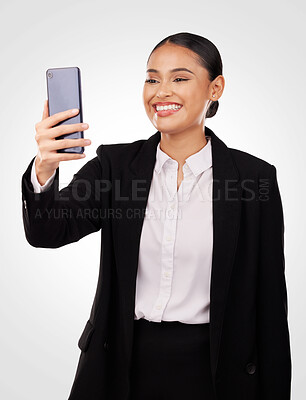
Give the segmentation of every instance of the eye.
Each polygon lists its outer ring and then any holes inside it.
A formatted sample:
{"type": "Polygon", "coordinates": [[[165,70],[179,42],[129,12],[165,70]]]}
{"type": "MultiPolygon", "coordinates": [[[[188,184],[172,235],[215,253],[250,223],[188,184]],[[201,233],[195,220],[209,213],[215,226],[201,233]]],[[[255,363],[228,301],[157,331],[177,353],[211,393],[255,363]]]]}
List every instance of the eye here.
{"type": "MultiPolygon", "coordinates": [[[[158,82],[154,79],[149,79],[145,80],[145,83],[153,83],[158,82]]],[[[187,81],[190,79],[178,78],[177,78],[173,81],[179,81],[177,80],[183,81],[187,81]]]]}

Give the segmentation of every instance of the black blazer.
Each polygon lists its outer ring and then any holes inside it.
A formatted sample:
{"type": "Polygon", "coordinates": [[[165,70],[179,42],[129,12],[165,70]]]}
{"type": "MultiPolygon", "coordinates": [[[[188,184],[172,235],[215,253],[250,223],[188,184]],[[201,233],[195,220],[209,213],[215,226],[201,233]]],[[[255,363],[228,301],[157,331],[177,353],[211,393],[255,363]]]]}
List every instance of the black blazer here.
{"type": "MultiPolygon", "coordinates": [[[[205,134],[211,136],[213,167],[213,255],[210,300],[210,332],[211,368],[216,400],[289,400],[291,384],[291,362],[284,255],[284,225],[282,204],[274,165],[245,152],[230,148],[209,128],[205,126],[205,134]]],[[[79,240],[86,235],[101,230],[101,261],[97,288],[90,315],[79,340],[78,345],[81,351],[75,377],[68,400],[127,400],[129,396],[129,378],[131,363],[136,280],[140,235],[155,162],[156,148],[162,135],[158,131],[147,140],[138,140],[131,143],[100,145],[96,151],[97,156],[86,163],[74,176],[68,186],[58,191],[59,168],[50,190],[34,195],[30,175],[34,157],[22,177],[23,222],[27,241],[34,247],[57,248],[79,240]]]]}

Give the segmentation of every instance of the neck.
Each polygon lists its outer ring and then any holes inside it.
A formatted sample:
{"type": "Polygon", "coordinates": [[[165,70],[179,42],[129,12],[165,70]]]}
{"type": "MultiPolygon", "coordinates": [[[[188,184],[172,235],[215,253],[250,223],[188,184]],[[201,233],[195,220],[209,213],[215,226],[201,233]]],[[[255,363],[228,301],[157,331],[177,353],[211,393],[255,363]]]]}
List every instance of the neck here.
{"type": "Polygon", "coordinates": [[[201,150],[207,143],[207,140],[205,136],[205,127],[201,128],[197,127],[198,129],[196,130],[174,134],[161,133],[160,148],[164,152],[179,163],[179,168],[182,168],[187,158],[201,150]]]}

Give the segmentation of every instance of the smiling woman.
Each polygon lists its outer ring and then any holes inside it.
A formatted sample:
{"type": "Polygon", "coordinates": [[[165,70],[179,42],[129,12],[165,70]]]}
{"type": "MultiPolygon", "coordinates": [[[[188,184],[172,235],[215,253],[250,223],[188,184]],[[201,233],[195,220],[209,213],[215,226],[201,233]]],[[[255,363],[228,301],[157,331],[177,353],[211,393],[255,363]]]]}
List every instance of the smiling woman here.
{"type": "MultiPolygon", "coordinates": [[[[166,37],[154,48],[149,57],[143,91],[143,99],[146,112],[157,132],[148,138],[129,143],[102,144],[96,149],[97,156],[88,162],[76,173],[68,186],[58,191],[59,167],[43,186],[38,182],[33,158],[22,178],[23,221],[28,242],[35,247],[57,248],[77,241],[89,234],[101,230],[101,255],[99,279],[91,313],[79,340],[81,353],[69,400],[162,400],[277,400],[289,400],[291,387],[291,360],[287,310],[287,293],[284,269],[284,225],[282,205],[275,166],[253,155],[227,146],[204,122],[215,114],[225,86],[220,55],[215,45],[207,39],[195,34],[183,32],[166,37]]],[[[62,128],[53,126],[65,117],[66,113],[49,116],[45,107],[42,121],[38,125],[38,146],[52,153],[56,145],[54,138],[62,128]]]]}
{"type": "MultiPolygon", "coordinates": [[[[153,242],[148,247],[152,234],[145,220],[142,236],[137,277],[135,335],[131,389],[133,400],[166,398],[171,399],[229,399],[242,400],[282,398],[288,400],[290,396],[291,364],[287,320],[286,289],[282,260],[282,213],[276,178],[274,182],[274,193],[270,198],[278,212],[274,217],[278,227],[271,233],[273,244],[269,250],[278,260],[273,267],[265,267],[264,260],[253,264],[248,258],[253,254],[256,260],[261,250],[261,260],[265,259],[264,252],[253,239],[252,231],[262,231],[264,223],[248,220],[251,230],[242,235],[250,248],[249,255],[238,243],[236,257],[245,257],[245,269],[236,262],[236,280],[232,284],[232,297],[241,300],[241,311],[231,309],[229,296],[228,305],[233,314],[226,315],[222,338],[217,328],[219,323],[216,310],[217,286],[217,247],[221,253],[230,242],[229,234],[237,239],[237,231],[234,227],[226,232],[224,221],[218,234],[218,219],[228,218],[228,223],[238,226],[238,214],[234,217],[234,206],[225,218],[225,206],[215,203],[212,210],[214,226],[205,225],[210,219],[209,214],[202,215],[204,208],[191,203],[195,192],[188,184],[189,180],[209,196],[209,188],[212,184],[212,170],[218,182],[221,165],[228,180],[233,164],[251,168],[255,177],[261,168],[260,164],[251,166],[255,162],[251,155],[242,162],[239,152],[221,158],[211,130],[205,127],[205,120],[215,115],[225,86],[221,56],[215,45],[209,40],[198,35],[183,32],[169,36],[156,45],[149,55],[143,92],[143,101],[147,115],[160,135],[157,153],[157,173],[150,187],[157,189],[169,181],[176,170],[177,196],[188,192],[189,213],[184,205],[172,205],[176,211],[185,210],[180,223],[169,222],[160,226],[161,232],[168,235],[165,240],[171,240],[170,232],[175,236],[175,263],[172,258],[173,254],[162,240],[161,260],[163,275],[169,277],[174,274],[172,285],[163,280],[154,284],[154,268],[145,254],[151,252],[151,257],[158,251],[158,246],[152,251],[153,242]],[[201,164],[209,154],[212,139],[213,167],[201,173],[201,164]],[[215,349],[218,335],[222,345],[219,366],[217,371],[215,349]],[[272,273],[273,269],[275,274],[266,277],[271,285],[260,281],[256,292],[257,282],[251,278],[272,273]],[[189,280],[190,275],[199,281],[212,280],[206,289],[189,280]],[[275,377],[269,367],[282,368],[282,381],[275,377]],[[270,330],[283,338],[275,342],[266,333],[270,330]],[[214,242],[213,268],[210,272],[210,246],[214,242]],[[278,296],[272,286],[276,278],[283,296],[278,296]],[[180,276],[180,264],[187,254],[184,274],[180,276]],[[264,306],[272,294],[275,309],[264,306]],[[249,287],[248,298],[243,293],[242,287],[249,287]],[[239,340],[236,333],[245,331],[244,337],[239,340]],[[277,315],[274,326],[267,322],[275,318],[275,311],[277,315]],[[203,306],[195,312],[198,300],[203,306]],[[223,234],[223,243],[219,248],[218,242],[223,234]],[[254,309],[257,296],[258,302],[257,314],[254,309]],[[196,238],[204,238],[203,244],[198,242],[196,238]],[[188,220],[194,218],[188,230],[188,220]],[[199,165],[193,164],[198,156],[199,165]],[[203,178],[209,186],[203,186],[203,178]],[[184,186],[181,191],[180,185],[183,180],[184,186]],[[168,294],[171,287],[170,301],[168,294]],[[243,375],[243,367],[247,374],[243,375]],[[179,239],[184,236],[184,242],[179,239]]],[[[148,210],[154,210],[160,203],[151,201],[149,196],[148,210]]],[[[249,203],[245,216],[249,212],[254,213],[254,206],[249,203]]],[[[213,195],[217,192],[217,184],[213,182],[213,195]]],[[[245,175],[246,179],[255,182],[255,178],[245,175]]],[[[206,212],[211,203],[207,201],[206,212]]]]}

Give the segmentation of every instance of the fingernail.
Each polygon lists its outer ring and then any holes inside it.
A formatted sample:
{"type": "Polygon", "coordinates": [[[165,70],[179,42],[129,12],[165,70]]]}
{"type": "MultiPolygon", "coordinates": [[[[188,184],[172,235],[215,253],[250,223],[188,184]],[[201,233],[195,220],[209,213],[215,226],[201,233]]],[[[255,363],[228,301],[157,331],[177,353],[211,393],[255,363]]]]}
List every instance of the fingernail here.
{"type": "Polygon", "coordinates": [[[78,111],[80,110],[78,109],[72,109],[71,112],[73,114],[77,112],[78,111]]]}

